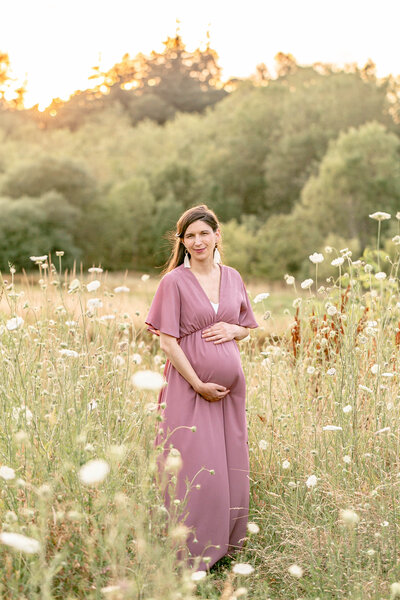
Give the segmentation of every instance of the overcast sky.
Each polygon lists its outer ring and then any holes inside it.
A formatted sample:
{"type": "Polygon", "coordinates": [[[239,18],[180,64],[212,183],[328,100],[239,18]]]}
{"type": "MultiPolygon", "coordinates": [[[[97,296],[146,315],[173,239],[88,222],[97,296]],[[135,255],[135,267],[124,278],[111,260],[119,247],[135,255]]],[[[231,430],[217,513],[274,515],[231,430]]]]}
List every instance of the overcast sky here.
{"type": "Polygon", "coordinates": [[[400,0],[273,0],[203,0],[195,3],[188,0],[145,0],[141,2],[124,0],[0,0],[0,50],[9,54],[13,75],[21,81],[27,79],[29,105],[38,101],[44,106],[57,96],[65,98],[77,89],[89,87],[88,77],[93,66],[99,65],[107,70],[127,52],[132,56],[139,52],[148,53],[153,49],[162,50],[162,41],[176,32],[176,18],[180,20],[181,35],[189,50],[206,41],[206,31],[210,29],[212,46],[218,53],[224,79],[234,76],[245,77],[254,72],[257,64],[264,61],[272,71],[276,52],[292,53],[300,64],[310,64],[317,61],[338,63],[356,62],[361,66],[371,57],[378,66],[378,75],[400,74],[399,32],[400,14],[400,0]]]}

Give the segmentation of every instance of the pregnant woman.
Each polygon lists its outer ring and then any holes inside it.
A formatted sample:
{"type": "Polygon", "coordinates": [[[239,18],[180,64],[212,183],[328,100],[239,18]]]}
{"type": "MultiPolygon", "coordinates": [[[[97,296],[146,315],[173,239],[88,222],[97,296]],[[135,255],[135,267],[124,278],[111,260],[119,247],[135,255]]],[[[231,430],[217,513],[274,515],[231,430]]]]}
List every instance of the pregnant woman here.
{"type": "Polygon", "coordinates": [[[159,402],[164,404],[162,425],[157,443],[165,443],[166,454],[171,444],[181,453],[182,468],[178,476],[176,498],[187,501],[182,522],[190,529],[187,544],[190,555],[194,558],[197,569],[208,569],[223,556],[241,547],[246,533],[249,497],[249,469],[245,404],[246,387],[237,342],[248,335],[248,329],[257,327],[244,284],[238,271],[220,263],[221,233],[216,215],[205,204],[188,210],[179,218],[173,252],[153,300],[146,322],[150,330],[160,336],[160,345],[167,357],[165,372],[167,386],[161,390],[159,402]]]}

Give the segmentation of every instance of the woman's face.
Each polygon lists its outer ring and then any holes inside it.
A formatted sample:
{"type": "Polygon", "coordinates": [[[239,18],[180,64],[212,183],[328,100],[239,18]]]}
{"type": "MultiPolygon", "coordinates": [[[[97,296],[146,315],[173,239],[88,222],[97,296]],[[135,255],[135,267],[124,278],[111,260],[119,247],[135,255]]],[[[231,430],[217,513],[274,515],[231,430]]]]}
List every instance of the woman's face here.
{"type": "Polygon", "coordinates": [[[185,247],[190,254],[192,259],[196,261],[205,261],[212,260],[215,247],[220,238],[220,232],[218,228],[215,233],[213,230],[208,224],[201,220],[198,220],[189,225],[183,237],[183,243],[185,247]]]}

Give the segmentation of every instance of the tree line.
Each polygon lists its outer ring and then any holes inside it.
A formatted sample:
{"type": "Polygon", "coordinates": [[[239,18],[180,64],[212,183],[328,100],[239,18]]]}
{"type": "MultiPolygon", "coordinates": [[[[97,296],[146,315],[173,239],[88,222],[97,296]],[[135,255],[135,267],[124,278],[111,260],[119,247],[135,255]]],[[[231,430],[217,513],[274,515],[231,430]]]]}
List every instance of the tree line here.
{"type": "MultiPolygon", "coordinates": [[[[278,77],[273,80],[261,64],[254,77],[221,85],[216,54],[209,47],[203,56],[188,56],[181,40],[167,42],[163,53],[153,55],[148,69],[126,56],[112,71],[100,75],[100,88],[106,82],[110,92],[88,91],[70,99],[74,106],[52,107],[42,116],[3,105],[0,111],[0,269],[6,270],[10,261],[18,267],[29,267],[29,256],[64,250],[67,266],[78,260],[89,266],[97,263],[108,269],[150,269],[160,266],[168,256],[169,246],[166,235],[184,209],[201,202],[215,210],[223,224],[225,260],[246,274],[280,279],[284,273],[301,274],[308,268],[308,254],[328,246],[351,247],[360,254],[370,245],[376,229],[367,214],[379,210],[395,213],[400,209],[400,144],[398,82],[393,76],[379,81],[371,61],[362,70],[353,65],[341,70],[332,65],[298,66],[291,55],[277,55],[278,77]],[[162,113],[152,114],[156,96],[164,102],[162,113]],[[166,73],[168,61],[175,61],[170,82],[166,73]],[[133,107],[139,100],[145,113],[135,112],[133,107]]],[[[394,220],[385,229],[389,253],[392,235],[398,234],[394,220]]]]}

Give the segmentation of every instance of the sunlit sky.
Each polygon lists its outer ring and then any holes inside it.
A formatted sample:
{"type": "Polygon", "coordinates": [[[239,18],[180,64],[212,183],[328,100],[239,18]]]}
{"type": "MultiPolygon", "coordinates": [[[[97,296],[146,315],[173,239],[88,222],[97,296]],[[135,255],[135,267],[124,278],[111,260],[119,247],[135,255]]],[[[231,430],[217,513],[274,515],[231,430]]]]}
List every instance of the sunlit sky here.
{"type": "Polygon", "coordinates": [[[183,40],[190,51],[206,41],[206,31],[210,30],[211,46],[217,51],[225,80],[232,76],[245,77],[255,72],[256,65],[263,61],[273,73],[274,57],[279,51],[293,54],[299,64],[311,64],[317,61],[340,64],[355,62],[363,66],[369,57],[376,62],[379,76],[400,73],[398,26],[400,19],[400,0],[204,0],[197,2],[185,0],[15,0],[0,0],[0,50],[9,54],[13,76],[20,82],[27,81],[26,106],[40,103],[41,108],[48,105],[53,97],[66,98],[76,90],[91,87],[88,78],[95,64],[106,70],[120,60],[125,53],[135,56],[139,51],[148,54],[152,50],[161,51],[166,38],[175,34],[177,18],[183,40]]]}

